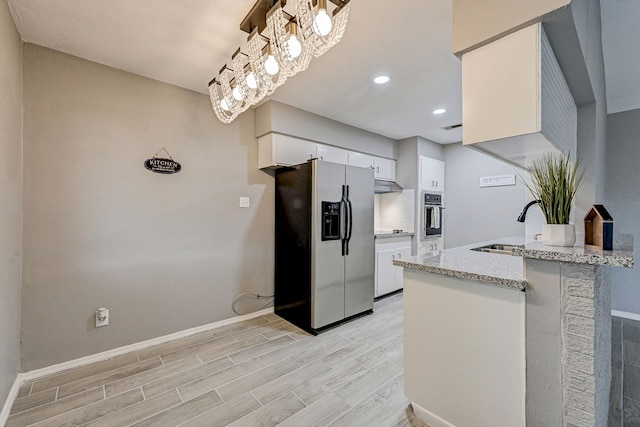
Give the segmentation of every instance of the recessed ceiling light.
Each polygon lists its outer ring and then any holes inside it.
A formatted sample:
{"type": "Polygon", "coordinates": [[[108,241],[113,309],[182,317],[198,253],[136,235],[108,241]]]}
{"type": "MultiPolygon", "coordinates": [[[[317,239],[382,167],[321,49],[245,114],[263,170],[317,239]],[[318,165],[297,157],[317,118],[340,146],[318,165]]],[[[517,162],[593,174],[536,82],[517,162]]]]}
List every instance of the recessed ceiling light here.
{"type": "Polygon", "coordinates": [[[374,78],[374,82],[377,84],[384,84],[388,82],[389,82],[390,78],[388,76],[384,75],[381,75],[374,78]]]}
{"type": "Polygon", "coordinates": [[[436,109],[431,112],[436,115],[437,115],[445,113],[447,110],[444,108],[438,108],[440,109],[436,109]]]}

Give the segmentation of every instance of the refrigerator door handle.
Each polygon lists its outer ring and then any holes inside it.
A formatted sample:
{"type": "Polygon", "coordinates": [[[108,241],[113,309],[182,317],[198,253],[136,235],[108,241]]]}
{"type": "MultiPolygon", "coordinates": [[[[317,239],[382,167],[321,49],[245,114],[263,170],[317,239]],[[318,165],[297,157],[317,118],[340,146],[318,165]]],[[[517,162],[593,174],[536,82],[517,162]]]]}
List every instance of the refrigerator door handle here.
{"type": "Polygon", "coordinates": [[[348,251],[347,244],[348,222],[347,218],[349,214],[348,209],[346,193],[346,187],[344,184],[342,187],[342,197],[340,203],[340,208],[341,214],[344,213],[341,217],[345,220],[341,222],[340,229],[340,236],[342,251],[342,256],[347,255],[348,251]]]}
{"type": "Polygon", "coordinates": [[[345,250],[346,255],[349,255],[349,243],[352,236],[353,226],[353,210],[351,201],[349,195],[349,185],[346,185],[346,196],[347,206],[348,218],[347,216],[348,225],[346,239],[346,252],[345,250]]]}

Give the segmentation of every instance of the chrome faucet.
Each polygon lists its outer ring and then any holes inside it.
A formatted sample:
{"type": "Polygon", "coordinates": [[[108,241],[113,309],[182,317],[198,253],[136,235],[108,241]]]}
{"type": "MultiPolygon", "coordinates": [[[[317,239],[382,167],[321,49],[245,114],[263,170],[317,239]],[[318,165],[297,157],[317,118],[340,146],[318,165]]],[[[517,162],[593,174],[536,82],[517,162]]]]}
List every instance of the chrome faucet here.
{"type": "Polygon", "coordinates": [[[526,218],[526,215],[528,210],[532,205],[537,204],[541,202],[540,200],[535,200],[530,202],[529,202],[524,208],[522,212],[520,214],[517,219],[518,222],[524,223],[526,218]]]}

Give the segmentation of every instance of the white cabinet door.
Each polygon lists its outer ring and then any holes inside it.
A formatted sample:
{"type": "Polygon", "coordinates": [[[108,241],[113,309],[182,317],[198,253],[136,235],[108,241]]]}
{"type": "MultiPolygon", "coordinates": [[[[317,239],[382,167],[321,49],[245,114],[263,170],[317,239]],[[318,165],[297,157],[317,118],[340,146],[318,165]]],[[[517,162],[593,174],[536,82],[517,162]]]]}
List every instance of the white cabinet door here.
{"type": "Polygon", "coordinates": [[[434,239],[422,240],[420,243],[420,249],[419,251],[421,255],[427,255],[437,251],[441,251],[443,248],[443,242],[441,238],[439,239],[434,239]]]}
{"type": "Polygon", "coordinates": [[[330,146],[318,144],[317,149],[317,158],[322,161],[325,161],[342,164],[347,164],[348,156],[349,152],[350,151],[330,146]]]}
{"type": "Polygon", "coordinates": [[[377,251],[377,283],[376,296],[383,295],[392,292],[397,289],[396,284],[396,268],[392,263],[397,254],[395,248],[390,250],[377,251]]]}
{"type": "Polygon", "coordinates": [[[374,177],[377,179],[392,181],[395,181],[395,165],[396,161],[390,159],[375,157],[374,160],[374,177]]]}
{"type": "Polygon", "coordinates": [[[535,24],[466,53],[462,57],[462,89],[464,94],[463,109],[463,141],[465,145],[479,142],[496,140],[519,135],[531,134],[541,130],[541,31],[540,24],[535,24]]]}
{"type": "Polygon", "coordinates": [[[279,166],[289,166],[303,163],[317,156],[316,152],[318,144],[313,142],[284,135],[274,133],[270,133],[258,139],[258,158],[259,168],[279,166]]]}
{"type": "Polygon", "coordinates": [[[420,156],[420,164],[421,190],[436,192],[443,192],[445,188],[445,184],[444,179],[445,175],[444,171],[445,163],[439,160],[428,158],[429,157],[420,156]]]}
{"type": "Polygon", "coordinates": [[[277,164],[282,165],[293,165],[302,163],[317,157],[316,150],[317,144],[312,142],[283,135],[277,135],[277,164]]]}
{"type": "MultiPolygon", "coordinates": [[[[394,266],[395,270],[395,290],[401,289],[403,286],[403,267],[394,266]]],[[[406,246],[408,247],[403,247],[396,249],[396,259],[408,259],[411,255],[411,246],[406,246]]]]}
{"type": "Polygon", "coordinates": [[[408,259],[411,255],[411,237],[398,237],[400,238],[383,239],[380,241],[376,241],[376,265],[375,296],[378,297],[398,290],[403,287],[403,268],[392,265],[395,259],[408,259]]]}
{"type": "Polygon", "coordinates": [[[348,157],[348,164],[354,166],[368,168],[374,168],[374,157],[369,155],[363,154],[361,153],[349,152],[348,157]]]}

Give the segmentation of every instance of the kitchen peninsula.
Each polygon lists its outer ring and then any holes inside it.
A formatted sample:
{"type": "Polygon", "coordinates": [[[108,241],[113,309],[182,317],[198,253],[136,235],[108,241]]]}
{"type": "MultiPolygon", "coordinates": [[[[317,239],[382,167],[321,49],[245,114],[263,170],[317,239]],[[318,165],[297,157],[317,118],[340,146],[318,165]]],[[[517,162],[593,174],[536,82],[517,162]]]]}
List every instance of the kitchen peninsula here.
{"type": "Polygon", "coordinates": [[[395,265],[404,267],[405,341],[405,394],[409,397],[418,416],[434,427],[491,425],[507,427],[541,425],[606,426],[611,370],[610,267],[634,267],[632,236],[619,236],[612,251],[545,246],[538,242],[525,243],[523,238],[511,238],[446,250],[435,256],[393,261],[395,265]],[[483,246],[503,249],[484,252],[476,250],[483,246]]]}

